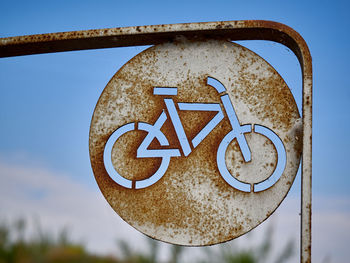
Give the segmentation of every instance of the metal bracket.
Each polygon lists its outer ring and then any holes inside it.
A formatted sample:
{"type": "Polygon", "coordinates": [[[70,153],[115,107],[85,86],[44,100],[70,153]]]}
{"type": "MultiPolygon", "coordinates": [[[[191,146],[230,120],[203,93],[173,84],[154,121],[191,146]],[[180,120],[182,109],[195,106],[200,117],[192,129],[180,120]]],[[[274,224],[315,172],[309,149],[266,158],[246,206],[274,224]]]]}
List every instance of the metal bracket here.
{"type": "Polygon", "coordinates": [[[297,57],[301,66],[303,82],[303,92],[302,109],[303,131],[302,173],[301,208],[301,262],[311,262],[311,213],[312,193],[311,189],[312,181],[312,59],[307,45],[302,37],[290,27],[276,22],[257,20],[210,22],[143,26],[77,31],[1,38],[0,39],[0,57],[7,57],[36,54],[80,50],[131,46],[146,45],[153,45],[171,41],[183,36],[189,39],[218,38],[232,41],[243,40],[268,40],[280,43],[291,49],[297,57]]]}

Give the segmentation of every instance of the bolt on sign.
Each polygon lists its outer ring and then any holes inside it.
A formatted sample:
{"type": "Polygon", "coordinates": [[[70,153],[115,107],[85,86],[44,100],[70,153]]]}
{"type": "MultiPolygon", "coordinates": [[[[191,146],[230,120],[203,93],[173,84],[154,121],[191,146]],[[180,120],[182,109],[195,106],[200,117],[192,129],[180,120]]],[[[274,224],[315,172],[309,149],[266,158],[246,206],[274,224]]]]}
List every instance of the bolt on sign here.
{"type": "Polygon", "coordinates": [[[82,31],[1,39],[1,57],[83,49],[138,45],[153,45],[130,60],[112,77],[99,98],[91,121],[89,147],[92,168],[99,187],[112,208],[127,222],[141,232],[153,238],[175,244],[191,246],[211,245],[227,241],[245,234],[267,219],[278,207],[286,196],[293,183],[302,157],[301,262],[311,262],[311,112],[312,80],[311,57],[304,41],[294,30],[281,24],[267,21],[233,21],[229,22],[196,23],[82,31]],[[294,52],[300,61],[303,74],[303,111],[301,117],[291,91],[276,70],[258,55],[244,47],[232,42],[232,40],[251,40],[256,39],[270,40],[284,44],[294,52]]]}

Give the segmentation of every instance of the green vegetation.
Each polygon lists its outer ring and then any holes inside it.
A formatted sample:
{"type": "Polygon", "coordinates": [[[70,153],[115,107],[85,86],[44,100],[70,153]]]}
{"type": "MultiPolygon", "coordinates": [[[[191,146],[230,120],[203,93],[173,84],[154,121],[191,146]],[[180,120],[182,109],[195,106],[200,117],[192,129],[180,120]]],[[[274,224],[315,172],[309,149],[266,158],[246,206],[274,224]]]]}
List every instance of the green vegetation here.
{"type": "Polygon", "coordinates": [[[0,226],[0,263],[61,263],[65,262],[78,263],[88,262],[107,263],[121,262],[114,258],[110,257],[92,255],[88,252],[86,250],[82,244],[72,242],[69,238],[67,230],[64,228],[56,238],[47,232],[42,231],[41,226],[37,224],[36,234],[32,238],[28,239],[25,238],[25,231],[26,225],[25,221],[21,219],[10,225],[3,223],[0,226]]]}
{"type": "MultiPolygon", "coordinates": [[[[120,241],[117,243],[120,253],[116,256],[109,256],[93,255],[80,243],[71,241],[68,235],[67,229],[63,229],[56,237],[48,232],[43,231],[38,223],[35,232],[30,238],[25,238],[26,228],[26,222],[21,219],[12,224],[0,223],[0,263],[61,263],[65,262],[76,263],[84,262],[111,263],[154,263],[161,262],[159,258],[159,248],[160,242],[147,238],[149,250],[145,252],[133,251],[130,246],[126,241],[120,241]]],[[[269,258],[271,253],[272,243],[272,228],[266,234],[264,240],[259,244],[253,247],[243,250],[239,249],[231,242],[219,246],[202,248],[202,252],[200,257],[196,259],[191,254],[190,261],[200,263],[209,263],[213,262],[222,263],[261,263],[268,262],[281,263],[286,261],[293,253],[293,243],[289,242],[276,259],[272,261],[269,258]]],[[[170,250],[168,254],[169,258],[164,262],[169,263],[190,262],[184,259],[188,256],[185,251],[190,252],[185,247],[173,245],[169,246],[170,250]]]]}
{"type": "Polygon", "coordinates": [[[222,263],[281,263],[285,262],[293,256],[294,248],[294,244],[291,239],[284,248],[280,252],[275,259],[271,259],[273,230],[270,224],[270,228],[266,232],[263,240],[260,244],[250,247],[251,248],[240,249],[231,242],[226,243],[219,246],[217,250],[205,248],[206,259],[198,262],[203,263],[212,263],[210,262],[222,263]]]}

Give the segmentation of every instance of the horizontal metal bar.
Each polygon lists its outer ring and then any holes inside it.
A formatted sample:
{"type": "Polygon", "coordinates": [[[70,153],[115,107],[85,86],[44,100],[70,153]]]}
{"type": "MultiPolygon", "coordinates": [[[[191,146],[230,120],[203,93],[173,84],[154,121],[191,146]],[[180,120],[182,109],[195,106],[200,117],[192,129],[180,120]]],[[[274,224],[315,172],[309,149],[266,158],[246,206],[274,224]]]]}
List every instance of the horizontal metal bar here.
{"type": "Polygon", "coordinates": [[[54,33],[0,38],[0,57],[5,57],[66,51],[93,49],[158,44],[167,41],[176,41],[177,37],[198,38],[204,38],[208,37],[215,38],[225,38],[231,40],[272,40],[284,44],[293,50],[299,58],[308,52],[305,42],[297,32],[285,25],[275,22],[259,20],[247,20],[243,21],[233,21],[177,24],[143,26],[88,30],[54,33]]]}

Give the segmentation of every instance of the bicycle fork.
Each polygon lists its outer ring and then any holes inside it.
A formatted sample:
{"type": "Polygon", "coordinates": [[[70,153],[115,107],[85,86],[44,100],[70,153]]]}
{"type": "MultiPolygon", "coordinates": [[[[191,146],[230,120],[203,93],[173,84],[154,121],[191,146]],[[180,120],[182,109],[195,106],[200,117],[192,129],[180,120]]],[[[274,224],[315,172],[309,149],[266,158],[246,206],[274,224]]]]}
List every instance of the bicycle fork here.
{"type": "Polygon", "coordinates": [[[239,146],[245,162],[251,162],[251,152],[247,142],[244,134],[252,131],[252,125],[250,124],[244,125],[240,125],[240,123],[229,96],[226,92],[227,91],[224,85],[220,82],[214,78],[208,77],[207,80],[207,85],[211,86],[217,90],[219,94],[223,94],[220,97],[221,100],[229,120],[232,128],[231,132],[236,139],[239,146]]]}
{"type": "Polygon", "coordinates": [[[232,128],[232,132],[235,138],[236,138],[245,162],[250,162],[251,160],[251,152],[245,137],[244,133],[246,133],[251,132],[252,128],[251,129],[251,124],[244,125],[240,125],[240,124],[233,106],[228,94],[226,94],[221,96],[221,100],[225,109],[232,128]]]}

